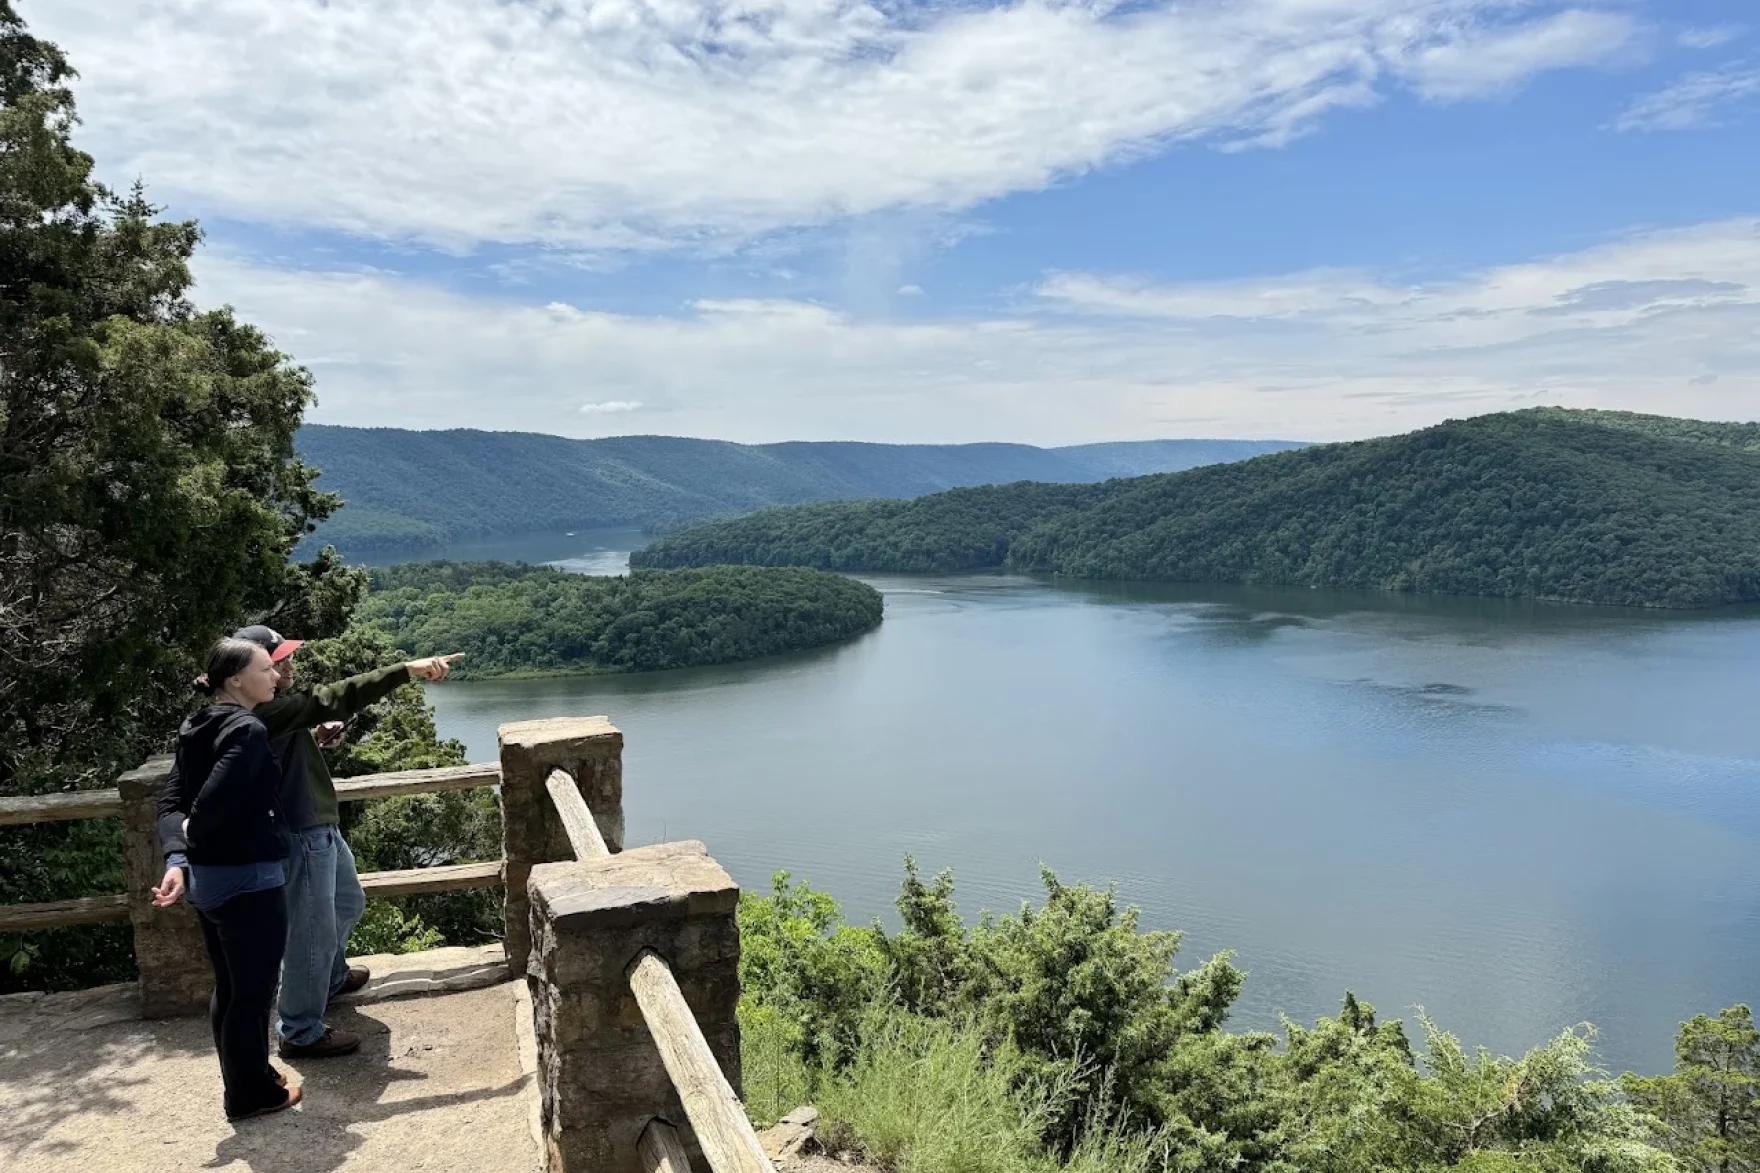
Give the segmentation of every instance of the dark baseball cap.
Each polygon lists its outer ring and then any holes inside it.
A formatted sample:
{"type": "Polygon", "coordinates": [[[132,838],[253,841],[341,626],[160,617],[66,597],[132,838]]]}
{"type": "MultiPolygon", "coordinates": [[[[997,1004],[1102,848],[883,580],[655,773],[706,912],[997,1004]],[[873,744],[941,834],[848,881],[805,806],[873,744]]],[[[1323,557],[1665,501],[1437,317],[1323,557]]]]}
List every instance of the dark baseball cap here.
{"type": "Polygon", "coordinates": [[[302,646],[305,641],[296,639],[285,639],[268,626],[259,624],[245,627],[235,632],[233,637],[254,643],[263,648],[269,653],[272,661],[278,662],[290,656],[302,646]]]}

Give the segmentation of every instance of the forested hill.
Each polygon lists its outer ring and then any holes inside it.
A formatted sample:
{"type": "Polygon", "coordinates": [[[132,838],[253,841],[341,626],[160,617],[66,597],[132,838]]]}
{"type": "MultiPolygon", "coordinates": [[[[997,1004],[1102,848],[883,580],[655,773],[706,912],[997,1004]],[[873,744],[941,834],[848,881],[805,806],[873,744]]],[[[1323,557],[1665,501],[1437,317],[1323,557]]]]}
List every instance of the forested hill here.
{"type": "Polygon", "coordinates": [[[1237,463],[1073,488],[1032,485],[944,493],[920,500],[777,509],[672,535],[637,553],[636,565],[675,566],[749,562],[877,571],[1009,569],[1074,577],[1295,584],[1676,607],[1760,600],[1760,424],[1720,424],[1618,413],[1536,409],[1459,421],[1396,437],[1306,448],[1237,463]]]}
{"type": "Polygon", "coordinates": [[[733,662],[829,645],[870,630],[883,620],[883,600],[878,590],[852,579],[811,570],[724,567],[600,578],[522,564],[430,562],[375,570],[357,618],[414,655],[465,652],[458,670],[462,677],[644,671],[733,662]]]}
{"type": "Polygon", "coordinates": [[[414,547],[446,540],[512,531],[607,526],[657,526],[799,502],[912,497],[961,486],[1030,480],[1072,483],[1182,469],[1297,447],[1280,441],[1174,440],[1045,449],[1013,444],[905,445],[806,442],[751,446],[718,441],[648,436],[579,440],[527,433],[374,429],[308,425],[297,434],[302,457],[322,470],[319,487],[340,493],[346,504],[315,536],[351,552],[376,547],[414,547]]]}

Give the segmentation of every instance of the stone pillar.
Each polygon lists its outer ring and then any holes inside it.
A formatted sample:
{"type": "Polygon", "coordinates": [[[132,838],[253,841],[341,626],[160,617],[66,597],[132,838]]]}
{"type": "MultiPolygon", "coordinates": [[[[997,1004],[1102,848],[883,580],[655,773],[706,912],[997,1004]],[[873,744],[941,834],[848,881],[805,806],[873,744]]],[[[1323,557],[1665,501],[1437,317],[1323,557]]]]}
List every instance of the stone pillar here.
{"type": "Polygon", "coordinates": [[[117,779],[122,806],[126,891],[137,960],[143,1017],[156,1018],[206,1012],[213,985],[212,972],[199,925],[187,901],[163,910],[151,905],[151,891],[164,875],[165,863],[157,832],[157,803],[161,782],[169,771],[172,758],[167,755],[155,757],[117,779]]]}
{"type": "Polygon", "coordinates": [[[533,947],[528,971],[535,1019],[545,1173],[640,1173],[639,1140],[648,1122],[658,1116],[676,1126],[696,1169],[706,1169],[688,1120],[628,983],[627,970],[644,948],[653,950],[666,960],[714,1055],[735,1092],[740,1091],[737,886],[699,842],[679,842],[636,848],[595,862],[540,864],[529,875],[533,947]]]}
{"type": "Polygon", "coordinates": [[[559,767],[571,774],[611,852],[621,851],[624,829],[622,806],[622,735],[604,716],[584,718],[560,718],[504,724],[499,728],[505,866],[504,881],[505,948],[513,975],[525,974],[530,947],[527,879],[534,864],[573,859],[571,847],[544,782],[552,769],[559,767]]]}

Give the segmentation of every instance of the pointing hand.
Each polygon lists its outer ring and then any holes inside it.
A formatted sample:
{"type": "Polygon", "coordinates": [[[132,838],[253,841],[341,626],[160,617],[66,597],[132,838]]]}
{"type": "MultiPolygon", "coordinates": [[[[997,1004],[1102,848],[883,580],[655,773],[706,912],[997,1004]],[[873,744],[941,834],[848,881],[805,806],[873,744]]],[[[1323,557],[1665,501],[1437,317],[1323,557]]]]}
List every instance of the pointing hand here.
{"type": "Polygon", "coordinates": [[[433,682],[443,681],[448,677],[452,662],[464,657],[464,652],[426,658],[407,662],[406,667],[412,677],[433,682]]]}

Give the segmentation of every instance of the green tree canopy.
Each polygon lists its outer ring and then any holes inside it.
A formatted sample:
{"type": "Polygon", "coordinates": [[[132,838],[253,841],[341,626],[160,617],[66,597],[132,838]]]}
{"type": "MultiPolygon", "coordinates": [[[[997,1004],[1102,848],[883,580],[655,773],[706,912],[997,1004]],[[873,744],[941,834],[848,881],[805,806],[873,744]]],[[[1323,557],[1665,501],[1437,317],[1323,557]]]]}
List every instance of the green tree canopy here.
{"type": "MultiPolygon", "coordinates": [[[[94,179],[94,160],[74,146],[73,70],[57,47],[30,35],[10,0],[0,0],[0,795],[101,786],[166,742],[187,704],[198,657],[212,639],[248,620],[294,617],[305,635],[334,634],[360,589],[360,578],[327,556],[301,567],[287,561],[295,543],[335,506],[294,452],[293,436],[312,395],[311,378],[227,309],[199,311],[189,301],[189,261],[201,237],[194,222],[162,221],[140,188],[119,195],[94,179]]],[[[112,820],[4,830],[0,835],[0,900],[49,900],[121,888],[118,828],[112,820]]],[[[126,928],[106,927],[0,940],[0,961],[19,966],[37,953],[36,972],[63,984],[121,975],[131,963],[126,928]]]]}
{"type": "Polygon", "coordinates": [[[871,586],[841,576],[803,569],[716,568],[594,577],[520,563],[408,563],[372,573],[372,586],[358,616],[416,655],[464,652],[461,676],[654,670],[733,662],[822,646],[853,637],[881,623],[883,599],[871,586]]]}
{"type": "Polygon", "coordinates": [[[73,146],[72,71],[59,49],[29,35],[9,0],[0,0],[0,399],[0,790],[94,780],[164,729],[183,701],[195,654],[218,633],[244,619],[269,614],[299,594],[313,575],[288,566],[289,550],[335,503],[312,488],[313,474],[294,454],[293,437],[312,392],[310,377],[227,309],[198,312],[187,299],[190,258],[201,236],[194,222],[162,222],[139,189],[119,196],[93,179],[93,160],[73,146]]]}
{"type": "Polygon", "coordinates": [[[1673,1074],[1650,1078],[1628,1075],[1623,1082],[1628,1095],[1663,1121],[1668,1129],[1671,1148],[1697,1173],[1754,1173],[1760,1169],[1760,1034],[1748,1005],[1735,1005],[1712,1017],[1702,1014],[1683,1024],[1676,1043],[1676,1068],[1673,1074]]]}

